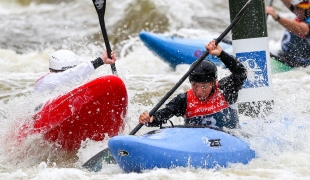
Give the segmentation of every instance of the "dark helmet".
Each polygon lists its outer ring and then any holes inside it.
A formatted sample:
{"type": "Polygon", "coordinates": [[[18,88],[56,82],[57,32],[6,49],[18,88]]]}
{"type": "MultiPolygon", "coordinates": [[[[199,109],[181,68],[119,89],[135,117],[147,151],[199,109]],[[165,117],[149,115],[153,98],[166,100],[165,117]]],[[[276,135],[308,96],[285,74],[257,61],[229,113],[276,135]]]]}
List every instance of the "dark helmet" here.
{"type": "MultiPolygon", "coordinates": [[[[215,64],[211,61],[207,60],[203,60],[191,73],[189,76],[189,81],[192,82],[192,81],[197,82],[212,82],[216,80],[217,78],[217,68],[215,64]]],[[[192,67],[198,61],[196,61],[190,66],[192,67]]]]}

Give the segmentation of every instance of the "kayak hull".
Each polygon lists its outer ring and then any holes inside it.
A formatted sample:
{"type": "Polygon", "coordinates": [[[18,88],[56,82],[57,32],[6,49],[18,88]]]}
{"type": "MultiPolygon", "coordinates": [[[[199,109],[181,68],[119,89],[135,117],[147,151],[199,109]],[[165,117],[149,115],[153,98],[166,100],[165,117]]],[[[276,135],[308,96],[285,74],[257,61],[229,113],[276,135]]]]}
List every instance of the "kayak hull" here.
{"type": "Polygon", "coordinates": [[[107,135],[111,137],[117,135],[123,128],[123,122],[126,115],[128,102],[127,91],[123,81],[117,76],[110,75],[97,78],[63,95],[57,97],[47,102],[33,117],[28,123],[22,126],[18,133],[18,140],[21,142],[30,135],[37,134],[42,134],[44,139],[55,144],[60,148],[69,151],[78,150],[82,141],[88,138],[96,141],[102,141],[105,137],[107,135]]]}
{"type": "Polygon", "coordinates": [[[115,136],[109,140],[108,145],[111,153],[115,160],[125,172],[140,172],[144,170],[156,168],[170,168],[178,167],[207,168],[226,167],[231,163],[241,163],[246,164],[255,157],[255,152],[251,150],[248,144],[242,140],[236,137],[223,132],[207,128],[168,128],[149,132],[142,136],[132,136],[128,135],[124,136],[115,136]]]}
{"type": "MultiPolygon", "coordinates": [[[[156,34],[148,32],[142,31],[139,35],[140,38],[144,43],[153,53],[157,55],[170,65],[174,69],[177,65],[184,64],[192,64],[196,60],[206,51],[205,47],[207,43],[216,38],[213,37],[207,37],[203,39],[186,39],[173,36],[165,36],[161,34],[156,34]]],[[[292,67],[288,66],[281,62],[271,57],[271,68],[273,73],[283,72],[288,71],[292,69],[292,67]]],[[[209,55],[205,58],[210,60],[218,66],[224,67],[224,65],[219,58],[215,56],[209,55]]],[[[234,53],[232,52],[232,45],[220,41],[220,45],[223,50],[230,54],[234,53]]]]}

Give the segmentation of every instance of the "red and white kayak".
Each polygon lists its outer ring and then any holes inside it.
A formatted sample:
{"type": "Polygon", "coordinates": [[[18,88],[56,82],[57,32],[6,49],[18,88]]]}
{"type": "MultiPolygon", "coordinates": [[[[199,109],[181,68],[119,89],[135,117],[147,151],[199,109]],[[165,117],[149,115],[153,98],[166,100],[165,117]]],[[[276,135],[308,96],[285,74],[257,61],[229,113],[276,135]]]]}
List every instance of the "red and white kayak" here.
{"type": "Polygon", "coordinates": [[[31,121],[21,127],[17,135],[19,142],[28,136],[38,133],[42,134],[45,140],[55,143],[64,150],[70,151],[79,149],[82,140],[89,139],[97,141],[102,141],[106,134],[110,137],[117,135],[124,127],[123,122],[126,116],[128,101],[127,91],[124,83],[119,77],[112,75],[99,77],[67,93],[49,101],[34,115],[31,121]]]}

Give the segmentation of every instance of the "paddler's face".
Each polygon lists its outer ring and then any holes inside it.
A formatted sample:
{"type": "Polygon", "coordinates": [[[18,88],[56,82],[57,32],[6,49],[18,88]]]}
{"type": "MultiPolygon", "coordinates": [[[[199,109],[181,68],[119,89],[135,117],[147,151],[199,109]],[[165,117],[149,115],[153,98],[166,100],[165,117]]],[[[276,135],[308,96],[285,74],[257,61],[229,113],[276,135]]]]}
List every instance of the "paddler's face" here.
{"type": "Polygon", "coordinates": [[[213,84],[215,83],[212,82],[191,82],[191,85],[194,93],[198,100],[203,101],[207,99],[211,93],[213,88],[213,84]]]}

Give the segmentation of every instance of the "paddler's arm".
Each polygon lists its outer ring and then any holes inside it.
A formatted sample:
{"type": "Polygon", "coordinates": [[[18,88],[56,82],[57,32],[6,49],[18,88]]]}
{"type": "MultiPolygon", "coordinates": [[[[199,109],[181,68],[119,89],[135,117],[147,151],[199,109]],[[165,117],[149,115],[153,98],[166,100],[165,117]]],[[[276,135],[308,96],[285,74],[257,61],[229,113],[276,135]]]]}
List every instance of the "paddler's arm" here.
{"type": "MultiPolygon", "coordinates": [[[[271,15],[274,20],[276,21],[286,29],[291,32],[299,36],[305,36],[305,37],[309,36],[310,30],[309,23],[304,22],[304,20],[295,20],[280,16],[279,15],[275,10],[273,7],[266,7],[266,14],[267,14],[271,15]]],[[[300,11],[301,10],[296,11],[296,10],[292,12],[296,15],[298,14],[296,12],[300,11]]],[[[292,6],[293,8],[294,10],[294,6],[292,6]]]]}
{"type": "Polygon", "coordinates": [[[98,58],[94,60],[89,62],[85,62],[80,64],[76,67],[57,74],[63,77],[61,77],[63,82],[68,81],[72,81],[72,79],[78,78],[79,80],[83,80],[85,76],[86,77],[92,74],[94,71],[96,69],[102,65],[105,64],[114,64],[116,60],[116,57],[113,51],[112,50],[111,55],[112,59],[108,58],[108,55],[106,51],[102,54],[102,57],[98,57],[98,58]]]}
{"type": "Polygon", "coordinates": [[[35,92],[41,93],[47,91],[52,91],[58,87],[63,86],[72,86],[80,84],[84,79],[86,77],[93,73],[95,70],[91,62],[88,61],[80,64],[74,68],[68,69],[62,72],[56,73],[50,73],[42,77],[38,80],[36,82],[34,88],[35,92]]]}
{"type": "Polygon", "coordinates": [[[111,54],[112,59],[108,58],[108,56],[107,52],[104,53],[101,58],[99,57],[96,59],[90,62],[93,64],[94,68],[95,69],[96,69],[102,65],[105,64],[114,64],[116,60],[116,57],[114,51],[112,51],[111,54]]]}
{"type": "Polygon", "coordinates": [[[235,58],[224,51],[222,49],[219,45],[215,46],[215,42],[213,39],[206,47],[210,54],[214,55],[220,58],[221,60],[230,71],[231,73],[232,74],[219,80],[219,88],[222,90],[226,100],[229,104],[233,104],[237,101],[238,95],[238,93],[247,77],[247,74],[246,69],[242,63],[241,63],[235,58]]]}
{"type": "Polygon", "coordinates": [[[94,73],[95,69],[104,64],[111,64],[115,63],[116,59],[116,57],[113,51],[112,50],[111,55],[112,59],[108,59],[107,52],[103,53],[102,57],[90,62],[91,61],[84,62],[73,68],[65,70],[66,71],[55,73],[50,73],[42,77],[38,80],[36,82],[34,88],[35,92],[39,92],[40,93],[46,91],[51,91],[58,87],[62,85],[77,85],[82,82],[85,78],[93,73],[94,73]]]}
{"type": "Polygon", "coordinates": [[[210,54],[211,54],[220,58],[221,60],[230,71],[232,74],[231,73],[232,78],[235,78],[232,80],[236,80],[239,82],[237,83],[242,85],[246,78],[246,70],[243,64],[236,60],[235,58],[224,51],[222,49],[220,45],[215,45],[215,39],[207,44],[206,48],[210,54]]]}
{"type": "Polygon", "coordinates": [[[235,58],[224,51],[222,51],[222,53],[218,56],[225,65],[230,71],[232,74],[232,76],[237,77],[242,79],[238,80],[239,82],[243,82],[246,78],[247,77],[247,73],[246,69],[243,64],[235,59],[235,58]]]}
{"type": "Polygon", "coordinates": [[[177,95],[175,98],[173,98],[168,104],[167,102],[166,107],[159,110],[151,117],[148,116],[150,115],[146,112],[142,113],[139,118],[139,123],[144,124],[149,127],[153,127],[158,126],[162,123],[167,123],[167,120],[174,116],[182,116],[185,114],[186,102],[186,93],[185,93],[177,95]]]}

